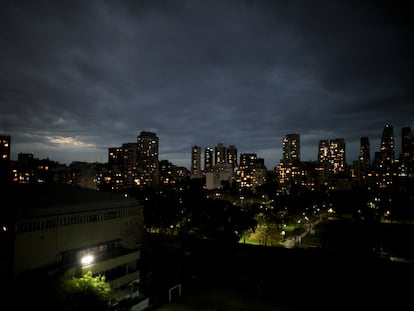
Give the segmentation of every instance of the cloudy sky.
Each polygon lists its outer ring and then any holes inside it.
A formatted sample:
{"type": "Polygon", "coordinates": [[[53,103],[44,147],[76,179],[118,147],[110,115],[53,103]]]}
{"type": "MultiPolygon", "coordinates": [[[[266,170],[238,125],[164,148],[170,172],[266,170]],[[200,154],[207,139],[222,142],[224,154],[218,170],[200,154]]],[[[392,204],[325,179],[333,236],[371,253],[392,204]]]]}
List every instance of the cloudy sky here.
{"type": "Polygon", "coordinates": [[[300,134],[302,161],[316,160],[319,139],[345,138],[347,164],[357,159],[361,135],[370,139],[372,154],[379,150],[381,133],[386,123],[393,125],[398,154],[402,126],[410,126],[414,132],[414,78],[413,11],[408,5],[409,1],[287,1],[223,0],[49,1],[7,1],[0,2],[0,134],[11,135],[13,161],[21,151],[69,165],[72,161],[107,162],[108,148],[135,141],[142,130],[155,132],[159,138],[159,159],[190,168],[191,146],[213,147],[220,143],[237,146],[238,153],[255,153],[264,160],[268,169],[272,169],[282,157],[282,138],[291,133],[300,134]]]}

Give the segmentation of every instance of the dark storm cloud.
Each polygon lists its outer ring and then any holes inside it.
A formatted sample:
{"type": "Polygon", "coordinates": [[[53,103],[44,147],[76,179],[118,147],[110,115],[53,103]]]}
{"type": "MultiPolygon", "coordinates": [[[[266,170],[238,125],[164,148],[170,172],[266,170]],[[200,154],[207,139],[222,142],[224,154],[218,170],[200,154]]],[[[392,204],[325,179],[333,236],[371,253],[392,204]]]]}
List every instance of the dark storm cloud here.
{"type": "Polygon", "coordinates": [[[1,4],[0,51],[0,99],[2,124],[13,137],[15,152],[33,152],[37,155],[67,162],[74,160],[105,161],[107,148],[134,141],[141,130],[155,131],[160,139],[160,158],[189,167],[191,146],[212,147],[221,142],[227,145],[233,144],[242,152],[258,152],[270,169],[281,157],[281,140],[287,133],[301,134],[303,160],[315,159],[318,140],[344,137],[352,153],[347,160],[351,163],[356,157],[360,136],[368,136],[375,142],[386,123],[392,123],[398,136],[401,126],[413,126],[413,58],[412,23],[407,2],[365,1],[184,1],[6,1],[1,4]]]}

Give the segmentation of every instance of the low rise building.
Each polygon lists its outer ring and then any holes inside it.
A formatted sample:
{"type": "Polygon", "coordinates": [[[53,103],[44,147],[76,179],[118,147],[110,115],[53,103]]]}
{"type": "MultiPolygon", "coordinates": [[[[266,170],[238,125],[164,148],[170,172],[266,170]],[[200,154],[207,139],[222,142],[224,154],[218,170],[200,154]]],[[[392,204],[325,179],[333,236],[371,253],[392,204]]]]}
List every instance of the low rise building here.
{"type": "Polygon", "coordinates": [[[105,275],[106,280],[110,283],[113,301],[139,296],[141,246],[143,241],[143,208],[137,200],[121,194],[98,191],[65,184],[25,184],[23,185],[14,185],[0,191],[1,199],[0,221],[1,228],[0,237],[2,248],[0,258],[0,277],[6,282],[11,282],[16,278],[34,271],[40,271],[49,275],[55,274],[68,277],[80,275],[89,270],[95,275],[105,275]]]}

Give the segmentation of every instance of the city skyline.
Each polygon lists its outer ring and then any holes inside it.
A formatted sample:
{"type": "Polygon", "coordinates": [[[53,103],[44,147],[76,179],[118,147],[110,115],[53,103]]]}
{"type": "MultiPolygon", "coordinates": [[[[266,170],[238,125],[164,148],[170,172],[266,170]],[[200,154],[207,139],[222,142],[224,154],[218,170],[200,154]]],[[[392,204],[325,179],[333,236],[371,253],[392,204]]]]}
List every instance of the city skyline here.
{"type": "Polygon", "coordinates": [[[12,136],[11,158],[16,159],[18,153],[32,153],[37,158],[46,158],[67,164],[73,161],[107,162],[109,148],[135,141],[141,130],[155,132],[159,138],[159,160],[166,159],[179,166],[190,167],[192,146],[214,147],[219,143],[236,146],[238,153],[255,153],[264,160],[268,169],[272,169],[282,157],[282,140],[287,134],[298,133],[301,139],[301,161],[313,161],[317,159],[319,140],[343,138],[346,144],[346,164],[358,159],[361,137],[369,137],[371,156],[380,149],[381,132],[386,124],[393,125],[397,158],[401,147],[401,128],[414,127],[413,90],[413,46],[412,25],[407,2],[375,1],[362,2],[254,1],[117,1],[64,1],[60,2],[46,1],[27,2],[5,1],[1,2],[0,61],[0,133],[12,136]]]}
{"type": "MultiPolygon", "coordinates": [[[[194,160],[193,156],[194,148],[198,148],[198,152],[200,153],[200,160],[205,164],[205,154],[208,148],[214,154],[216,148],[232,149],[236,154],[235,160],[238,164],[242,155],[251,154],[255,154],[258,158],[266,160],[254,151],[248,152],[240,152],[234,144],[226,145],[220,142],[213,146],[205,146],[195,145],[191,146],[190,155],[190,165],[178,165],[165,158],[159,158],[158,151],[155,152],[158,161],[168,161],[177,166],[181,166],[187,168],[190,172],[194,160]]],[[[299,153],[297,154],[299,162],[321,162],[320,153],[321,144],[326,145],[329,149],[329,145],[338,141],[342,141],[345,153],[346,155],[346,142],[343,138],[327,139],[319,139],[317,156],[314,159],[302,160],[300,149],[301,149],[300,134],[294,133],[290,133],[285,136],[282,141],[282,153],[280,159],[280,161],[286,161],[285,154],[288,150],[284,151],[285,145],[288,138],[293,138],[298,140],[299,153]]],[[[365,152],[370,161],[369,165],[374,161],[376,153],[381,152],[381,148],[375,149],[372,148],[369,138],[361,135],[358,156],[347,163],[346,156],[345,157],[345,164],[352,166],[354,161],[360,160],[361,152],[365,152]]],[[[89,163],[108,163],[111,159],[111,153],[118,148],[130,144],[137,145],[142,139],[142,135],[149,135],[155,139],[156,139],[156,147],[158,150],[159,146],[157,133],[145,131],[141,131],[137,137],[137,142],[123,142],[115,146],[108,148],[107,153],[107,158],[102,161],[93,161],[89,163]]],[[[391,124],[385,124],[381,136],[381,141],[383,140],[383,136],[386,130],[394,142],[392,150],[394,159],[398,160],[401,154],[402,142],[401,137],[396,141],[394,132],[395,130],[391,124]]],[[[40,158],[34,154],[22,151],[21,154],[32,154],[35,159],[47,159],[45,158],[40,158]]],[[[212,154],[212,165],[216,162],[216,156],[212,154]]],[[[404,127],[400,130],[407,130],[411,133],[411,127],[404,127]]],[[[276,168],[279,164],[279,162],[274,166],[266,169],[270,170],[276,168]]],[[[47,157],[48,160],[59,162],[55,159],[47,157]]],[[[84,162],[79,160],[75,159],[70,162],[84,162]]],[[[16,160],[11,155],[10,159],[14,161],[16,160]]],[[[10,150],[12,150],[13,143],[11,143],[10,150]]],[[[222,163],[231,163],[226,160],[222,163]]],[[[4,135],[2,136],[6,137],[9,135],[4,135]]],[[[204,169],[204,167],[200,167],[200,169],[204,169]]],[[[13,141],[10,136],[10,141],[13,141]]],[[[68,165],[69,163],[62,163],[68,165]]]]}

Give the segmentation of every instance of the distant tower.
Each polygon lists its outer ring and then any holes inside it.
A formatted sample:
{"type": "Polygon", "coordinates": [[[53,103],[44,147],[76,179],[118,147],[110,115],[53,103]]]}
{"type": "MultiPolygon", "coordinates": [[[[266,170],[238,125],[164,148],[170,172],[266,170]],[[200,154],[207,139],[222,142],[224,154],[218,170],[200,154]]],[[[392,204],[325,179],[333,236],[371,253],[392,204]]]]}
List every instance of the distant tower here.
{"type": "Polygon", "coordinates": [[[218,143],[216,147],[215,148],[215,163],[213,164],[223,164],[227,163],[226,154],[226,148],[222,143],[218,143]]]}
{"type": "Polygon", "coordinates": [[[360,140],[360,147],[359,160],[361,167],[361,171],[367,172],[370,166],[371,161],[370,160],[370,145],[368,137],[361,137],[360,140]]]}
{"type": "Polygon", "coordinates": [[[134,187],[136,177],[137,151],[137,143],[126,143],[122,144],[122,168],[121,166],[123,173],[124,183],[127,188],[131,188],[134,187]]]}
{"type": "Polygon", "coordinates": [[[108,148],[108,165],[111,166],[121,167],[122,163],[122,148],[118,147],[112,147],[108,148]]]}
{"type": "Polygon", "coordinates": [[[320,140],[319,143],[318,155],[318,159],[319,163],[325,163],[329,161],[329,145],[328,140],[320,140]]]}
{"type": "Polygon", "coordinates": [[[10,160],[11,140],[11,136],[5,135],[1,135],[0,138],[0,184],[5,184],[11,182],[10,167],[10,160]]]}
{"type": "Polygon", "coordinates": [[[230,164],[231,164],[232,168],[236,167],[237,165],[237,149],[234,145],[230,145],[228,149],[227,148],[227,153],[226,155],[227,159],[227,163],[230,164]]]}
{"type": "Polygon", "coordinates": [[[11,140],[11,136],[5,135],[1,135],[0,138],[0,154],[1,158],[0,161],[10,161],[10,150],[11,140]]]}
{"type": "Polygon", "coordinates": [[[300,161],[300,138],[299,134],[289,134],[282,140],[283,154],[283,161],[293,162],[296,161],[300,161]]]}
{"type": "Polygon", "coordinates": [[[254,153],[244,153],[240,154],[240,169],[243,169],[254,166],[257,160],[257,155],[254,153]]]}
{"type": "Polygon", "coordinates": [[[257,155],[254,153],[240,153],[240,158],[238,174],[238,184],[240,189],[245,188],[254,189],[261,178],[258,179],[259,165],[263,164],[260,168],[264,167],[264,161],[258,159],[257,155]]]}
{"type": "Polygon", "coordinates": [[[201,147],[197,146],[193,146],[192,148],[191,159],[191,168],[190,173],[191,173],[190,177],[193,178],[200,178],[202,177],[201,170],[201,147]]]}
{"type": "Polygon", "coordinates": [[[141,182],[140,181],[141,186],[153,186],[158,185],[159,177],[159,163],[158,158],[159,140],[156,134],[152,132],[141,131],[137,138],[137,163],[138,175],[140,176],[141,182]]]}
{"type": "Polygon", "coordinates": [[[117,191],[125,188],[125,184],[123,164],[123,160],[124,156],[122,147],[109,147],[108,150],[108,161],[110,180],[109,182],[112,189],[117,191]]]}
{"type": "Polygon", "coordinates": [[[413,148],[414,145],[412,132],[410,127],[403,127],[402,129],[402,133],[401,137],[402,141],[402,153],[405,158],[410,158],[412,155],[414,151],[413,148]]]}
{"type": "Polygon", "coordinates": [[[381,164],[379,174],[380,179],[379,184],[380,188],[390,187],[393,184],[396,173],[394,168],[395,156],[394,158],[395,149],[393,127],[392,125],[386,124],[384,127],[381,138],[381,146],[380,150],[381,154],[381,164]]]}
{"type": "Polygon", "coordinates": [[[374,154],[374,157],[371,166],[373,170],[373,171],[378,172],[380,171],[381,164],[382,160],[382,156],[380,151],[376,151],[374,154]]]}
{"type": "Polygon", "coordinates": [[[402,150],[400,157],[400,165],[405,167],[406,172],[409,176],[410,175],[414,174],[414,140],[412,132],[410,127],[403,127],[402,129],[401,142],[402,150]]]}
{"type": "Polygon", "coordinates": [[[331,140],[330,143],[330,161],[333,172],[335,174],[345,173],[346,166],[345,159],[345,140],[342,138],[336,138],[338,139],[331,140]]]}
{"type": "Polygon", "coordinates": [[[299,185],[301,177],[300,172],[300,138],[299,134],[287,134],[282,140],[282,158],[279,163],[277,167],[277,173],[279,181],[280,189],[283,192],[288,192],[292,185],[299,185]]]}
{"type": "Polygon", "coordinates": [[[362,186],[366,186],[368,180],[368,176],[370,169],[371,165],[370,154],[370,146],[368,137],[361,137],[360,140],[360,147],[359,158],[357,163],[355,166],[356,173],[358,180],[359,185],[362,186]]]}
{"type": "Polygon", "coordinates": [[[214,152],[213,148],[209,147],[207,147],[206,149],[205,147],[204,158],[204,172],[207,172],[212,170],[213,168],[214,156],[214,152]]]}
{"type": "Polygon", "coordinates": [[[394,141],[393,126],[388,124],[384,127],[381,138],[381,151],[383,163],[388,165],[389,164],[394,164],[395,159],[394,152],[394,141]]]}

